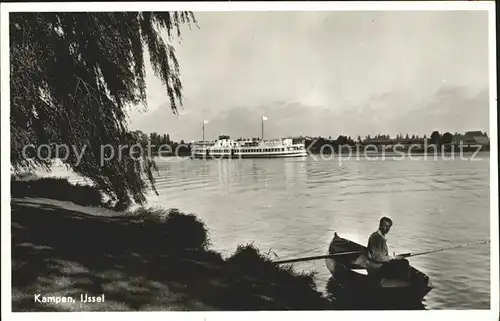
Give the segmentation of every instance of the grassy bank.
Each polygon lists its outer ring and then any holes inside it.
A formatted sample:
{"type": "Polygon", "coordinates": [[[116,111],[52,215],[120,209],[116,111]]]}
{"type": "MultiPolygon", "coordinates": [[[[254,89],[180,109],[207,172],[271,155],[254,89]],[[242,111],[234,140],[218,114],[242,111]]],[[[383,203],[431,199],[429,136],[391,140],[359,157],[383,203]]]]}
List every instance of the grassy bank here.
{"type": "Polygon", "coordinates": [[[18,179],[12,182],[12,261],[13,311],[157,310],[313,310],[333,308],[331,302],[316,289],[314,275],[295,271],[289,266],[277,266],[256,248],[250,245],[238,247],[232,256],[224,258],[217,252],[210,249],[209,233],[204,223],[195,216],[177,211],[151,208],[141,208],[127,212],[103,212],[98,208],[79,206],[74,203],[85,204],[86,197],[93,206],[101,206],[96,193],[92,192],[92,187],[74,186],[63,180],[51,180],[39,181],[18,179]],[[47,304],[34,302],[34,294],[45,296],[72,296],[78,303],[47,304]],[[105,295],[105,303],[82,304],[78,302],[82,293],[91,296],[105,295]],[[56,190],[48,191],[51,186],[56,190]]]}
{"type": "Polygon", "coordinates": [[[93,187],[89,185],[73,184],[69,183],[67,179],[63,178],[52,177],[38,178],[35,174],[27,173],[15,175],[11,175],[11,197],[16,198],[23,198],[30,197],[45,198],[63,201],[68,201],[79,205],[88,206],[94,206],[107,207],[100,192],[93,187]]]}

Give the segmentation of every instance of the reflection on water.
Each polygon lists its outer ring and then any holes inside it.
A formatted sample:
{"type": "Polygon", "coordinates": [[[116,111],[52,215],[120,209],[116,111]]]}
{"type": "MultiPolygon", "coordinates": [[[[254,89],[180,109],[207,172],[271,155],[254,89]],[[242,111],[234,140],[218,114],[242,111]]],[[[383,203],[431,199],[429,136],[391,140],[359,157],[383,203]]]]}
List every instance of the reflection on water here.
{"type": "MultiPolygon", "coordinates": [[[[252,242],[266,253],[270,249],[283,258],[324,254],[335,231],[341,236],[365,245],[369,235],[377,229],[378,221],[382,215],[390,216],[395,223],[387,239],[391,252],[418,252],[489,239],[489,154],[483,153],[481,161],[453,160],[380,160],[352,159],[315,161],[311,157],[298,159],[252,159],[216,160],[166,159],[158,160],[159,174],[157,181],[159,196],[149,196],[149,203],[196,214],[204,220],[209,229],[213,247],[221,252],[229,254],[240,244],[252,242]]],[[[443,252],[410,258],[410,263],[430,277],[436,287],[427,295],[425,305],[430,309],[488,309],[490,302],[490,253],[488,245],[443,252]]],[[[326,289],[330,275],[323,260],[295,264],[296,269],[314,270],[318,272],[318,288],[326,289]]]]}
{"type": "Polygon", "coordinates": [[[344,297],[340,294],[339,285],[333,277],[330,277],[326,285],[326,293],[328,298],[334,302],[335,309],[340,310],[426,310],[425,300],[422,302],[418,302],[394,299],[381,301],[376,298],[372,298],[372,300],[359,300],[357,296],[344,297]]]}

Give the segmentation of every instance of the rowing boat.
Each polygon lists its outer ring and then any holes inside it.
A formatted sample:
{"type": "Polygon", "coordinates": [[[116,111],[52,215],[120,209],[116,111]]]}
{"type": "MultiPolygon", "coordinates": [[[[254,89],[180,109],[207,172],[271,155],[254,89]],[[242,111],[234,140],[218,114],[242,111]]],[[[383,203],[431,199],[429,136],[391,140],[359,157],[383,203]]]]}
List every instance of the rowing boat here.
{"type": "Polygon", "coordinates": [[[364,246],[344,238],[340,237],[335,233],[328,250],[329,254],[352,252],[352,254],[332,256],[325,259],[327,267],[332,275],[332,278],[335,282],[335,296],[347,298],[347,301],[355,299],[356,301],[363,300],[373,302],[421,302],[423,299],[434,287],[428,276],[411,266],[410,278],[407,280],[401,280],[386,278],[378,278],[367,272],[368,264],[367,248],[364,246]]]}

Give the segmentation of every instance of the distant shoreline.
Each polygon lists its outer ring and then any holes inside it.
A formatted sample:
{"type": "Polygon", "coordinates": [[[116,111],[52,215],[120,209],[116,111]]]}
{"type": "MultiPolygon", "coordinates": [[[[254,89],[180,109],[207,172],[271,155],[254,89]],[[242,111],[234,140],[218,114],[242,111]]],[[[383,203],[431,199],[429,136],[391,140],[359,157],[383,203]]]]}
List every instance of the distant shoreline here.
{"type": "Polygon", "coordinates": [[[488,153],[491,151],[489,149],[485,150],[479,150],[476,148],[472,148],[468,149],[464,148],[462,151],[458,150],[437,151],[435,152],[431,150],[427,151],[424,149],[414,150],[410,151],[406,150],[391,151],[393,150],[377,151],[361,151],[357,154],[355,149],[351,154],[349,151],[336,151],[332,153],[325,150],[323,152],[315,150],[309,153],[313,155],[327,154],[348,155],[350,154],[354,156],[358,155],[379,155],[402,156],[427,156],[442,155],[466,153],[469,154],[477,153],[481,154],[484,153],[488,153]]]}
{"type": "MultiPolygon", "coordinates": [[[[373,155],[400,156],[426,156],[431,157],[435,155],[456,155],[461,153],[468,154],[472,154],[476,153],[480,154],[489,153],[490,149],[489,148],[485,149],[471,148],[463,148],[462,151],[458,150],[447,150],[443,151],[439,150],[435,152],[431,149],[426,152],[426,149],[410,150],[402,150],[394,151],[389,149],[381,151],[364,151],[361,149],[358,154],[355,149],[351,151],[351,153],[347,150],[341,152],[337,151],[331,152],[332,151],[326,148],[324,151],[316,150],[317,149],[308,151],[308,155],[350,155],[354,156],[373,155]]],[[[152,157],[190,157],[192,154],[185,152],[183,153],[178,153],[177,155],[174,153],[163,153],[163,155],[158,155],[158,153],[153,153],[152,157]]]]}

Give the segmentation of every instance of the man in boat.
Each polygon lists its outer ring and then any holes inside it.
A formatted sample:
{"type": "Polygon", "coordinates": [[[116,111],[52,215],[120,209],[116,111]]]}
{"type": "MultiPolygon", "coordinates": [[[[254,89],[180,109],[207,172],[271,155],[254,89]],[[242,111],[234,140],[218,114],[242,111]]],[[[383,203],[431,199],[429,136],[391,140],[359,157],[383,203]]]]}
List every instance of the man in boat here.
{"type": "Polygon", "coordinates": [[[405,280],[409,278],[409,271],[410,273],[409,262],[401,255],[390,255],[388,249],[386,236],[393,224],[392,220],[387,217],[381,217],[378,230],[371,234],[368,241],[368,274],[393,279],[401,279],[405,280]]]}

